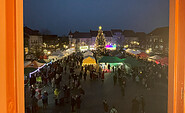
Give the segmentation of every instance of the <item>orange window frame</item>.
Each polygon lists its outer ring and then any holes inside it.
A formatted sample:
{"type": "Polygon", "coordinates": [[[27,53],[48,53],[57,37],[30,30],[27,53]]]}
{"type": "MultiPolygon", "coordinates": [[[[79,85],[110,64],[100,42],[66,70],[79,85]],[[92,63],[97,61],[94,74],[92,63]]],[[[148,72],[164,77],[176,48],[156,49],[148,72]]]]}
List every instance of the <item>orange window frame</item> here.
{"type": "MultiPolygon", "coordinates": [[[[0,104],[2,113],[25,113],[24,102],[24,73],[23,40],[23,0],[0,0],[0,37],[1,41],[0,48],[0,88],[1,90],[0,95],[1,99],[0,104]]],[[[184,86],[185,76],[184,78],[185,70],[185,51],[184,53],[185,47],[183,43],[185,40],[185,0],[170,0],[170,6],[169,10],[170,14],[169,19],[169,56],[168,89],[168,113],[185,113],[184,96],[184,86]]]]}

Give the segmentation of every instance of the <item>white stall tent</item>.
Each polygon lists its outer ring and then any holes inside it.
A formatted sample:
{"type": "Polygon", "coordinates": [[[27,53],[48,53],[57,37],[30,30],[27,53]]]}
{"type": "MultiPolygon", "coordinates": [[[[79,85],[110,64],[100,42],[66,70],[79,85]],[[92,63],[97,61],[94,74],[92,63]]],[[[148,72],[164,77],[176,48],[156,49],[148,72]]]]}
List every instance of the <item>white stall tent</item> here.
{"type": "Polygon", "coordinates": [[[48,58],[48,59],[56,61],[56,60],[61,59],[65,56],[64,55],[61,51],[58,50],[58,51],[52,53],[48,58]]]}
{"type": "Polygon", "coordinates": [[[149,56],[148,61],[154,61],[160,59],[161,59],[161,57],[157,55],[155,55],[150,57],[149,56]]]}
{"type": "Polygon", "coordinates": [[[127,49],[126,52],[132,54],[136,55],[141,53],[141,51],[139,50],[127,49]]]}
{"type": "Polygon", "coordinates": [[[90,51],[88,51],[84,53],[84,57],[89,56],[93,56],[93,53],[90,51]]]}

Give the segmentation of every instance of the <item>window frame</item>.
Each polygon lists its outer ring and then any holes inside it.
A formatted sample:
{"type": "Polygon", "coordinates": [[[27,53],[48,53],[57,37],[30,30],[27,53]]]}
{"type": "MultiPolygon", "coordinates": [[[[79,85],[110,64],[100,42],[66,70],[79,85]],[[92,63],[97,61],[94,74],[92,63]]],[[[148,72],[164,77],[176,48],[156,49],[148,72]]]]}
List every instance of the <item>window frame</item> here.
{"type": "MultiPolygon", "coordinates": [[[[24,76],[20,76],[24,74],[24,58],[23,35],[23,0],[0,0],[0,38],[1,36],[0,52],[2,53],[0,56],[0,69],[1,67],[0,76],[0,87],[3,92],[0,93],[1,101],[0,105],[1,107],[1,112],[6,113],[25,113],[24,90],[24,76]]],[[[185,60],[184,53],[185,47],[182,42],[185,42],[185,34],[183,31],[185,28],[185,0],[170,0],[169,11],[169,51],[168,86],[168,113],[181,113],[185,112],[184,97],[184,75],[185,73],[184,68],[185,68],[184,64],[185,60]]]]}

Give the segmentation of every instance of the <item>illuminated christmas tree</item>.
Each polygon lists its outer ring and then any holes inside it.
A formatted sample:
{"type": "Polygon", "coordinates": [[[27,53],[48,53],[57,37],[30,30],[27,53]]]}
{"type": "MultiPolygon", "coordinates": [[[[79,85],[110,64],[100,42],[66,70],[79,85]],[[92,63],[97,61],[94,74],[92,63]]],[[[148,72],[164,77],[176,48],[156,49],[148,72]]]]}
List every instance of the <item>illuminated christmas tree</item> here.
{"type": "Polygon", "coordinates": [[[99,26],[99,29],[97,37],[96,38],[96,42],[95,40],[96,44],[96,50],[100,53],[105,53],[105,50],[106,40],[103,34],[102,28],[103,27],[99,26]]]}

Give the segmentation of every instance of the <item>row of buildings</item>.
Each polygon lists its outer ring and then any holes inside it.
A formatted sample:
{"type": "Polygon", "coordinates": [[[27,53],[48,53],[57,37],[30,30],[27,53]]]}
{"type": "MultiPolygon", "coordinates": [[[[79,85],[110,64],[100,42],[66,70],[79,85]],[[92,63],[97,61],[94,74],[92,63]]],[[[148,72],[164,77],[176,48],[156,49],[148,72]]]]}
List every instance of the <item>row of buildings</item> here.
{"type": "MultiPolygon", "coordinates": [[[[24,41],[25,55],[28,54],[33,54],[38,57],[42,54],[52,53],[50,52],[55,51],[58,49],[74,48],[78,51],[81,48],[85,47],[89,49],[95,49],[95,41],[98,34],[98,31],[94,30],[90,30],[89,32],[81,32],[77,31],[73,32],[70,31],[67,37],[63,36],[64,37],[60,37],[56,35],[45,35],[41,34],[38,30],[33,30],[27,27],[24,27],[24,41]]],[[[109,45],[116,45],[116,49],[123,48],[131,48],[144,50],[149,50],[153,52],[154,53],[164,54],[168,55],[168,48],[169,32],[169,28],[167,27],[161,27],[154,29],[151,33],[147,34],[143,32],[135,32],[131,30],[111,29],[110,31],[103,31],[103,34],[106,40],[106,44],[109,45]]]]}
{"type": "Polygon", "coordinates": [[[48,54],[46,53],[50,54],[52,52],[57,50],[58,49],[64,49],[68,44],[69,40],[68,42],[68,37],[62,36],[64,37],[60,37],[56,35],[46,35],[42,34],[37,30],[33,30],[27,27],[24,27],[24,46],[25,52],[24,50],[25,55],[30,54],[28,55],[32,54],[37,57],[41,56],[39,55],[48,54]],[[66,46],[64,46],[65,44],[66,46]]]}
{"type": "MultiPolygon", "coordinates": [[[[110,29],[112,30],[108,31],[103,31],[104,36],[106,40],[107,45],[116,45],[117,48],[123,48],[121,47],[128,48],[137,48],[142,50],[146,50],[150,49],[153,53],[159,53],[167,54],[168,52],[168,46],[169,32],[169,28],[167,27],[159,27],[161,28],[157,28],[151,32],[152,33],[147,34],[143,32],[135,32],[132,30],[110,29]]],[[[69,39],[69,47],[74,47],[77,49],[79,49],[81,47],[87,46],[90,48],[88,49],[93,49],[95,46],[95,41],[98,34],[98,31],[95,31],[91,30],[88,32],[81,32],[77,31],[73,32],[70,31],[68,35],[69,39]]]]}

